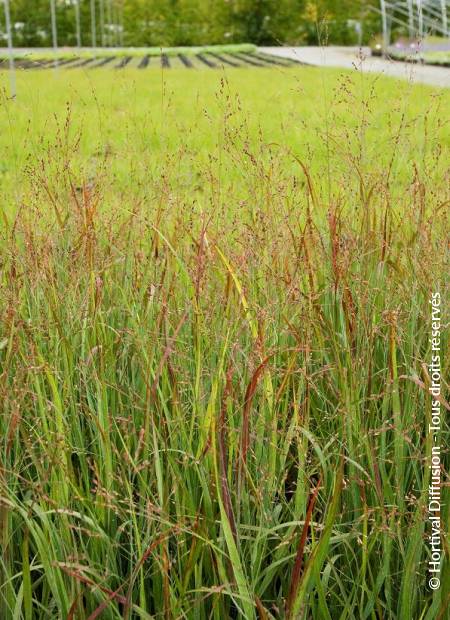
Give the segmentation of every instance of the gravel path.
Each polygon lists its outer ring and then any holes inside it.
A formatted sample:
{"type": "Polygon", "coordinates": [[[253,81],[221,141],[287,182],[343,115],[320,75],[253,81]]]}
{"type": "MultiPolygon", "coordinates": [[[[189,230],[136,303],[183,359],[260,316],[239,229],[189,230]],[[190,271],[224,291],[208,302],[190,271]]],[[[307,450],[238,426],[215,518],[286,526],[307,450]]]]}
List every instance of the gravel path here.
{"type": "Polygon", "coordinates": [[[387,76],[408,80],[415,83],[422,83],[446,88],[450,88],[450,68],[430,66],[388,60],[377,57],[370,57],[370,51],[366,48],[354,48],[332,47],[323,48],[319,47],[261,47],[259,51],[284,58],[292,58],[310,65],[330,67],[340,67],[349,69],[362,66],[364,71],[369,72],[382,73],[387,76]]]}

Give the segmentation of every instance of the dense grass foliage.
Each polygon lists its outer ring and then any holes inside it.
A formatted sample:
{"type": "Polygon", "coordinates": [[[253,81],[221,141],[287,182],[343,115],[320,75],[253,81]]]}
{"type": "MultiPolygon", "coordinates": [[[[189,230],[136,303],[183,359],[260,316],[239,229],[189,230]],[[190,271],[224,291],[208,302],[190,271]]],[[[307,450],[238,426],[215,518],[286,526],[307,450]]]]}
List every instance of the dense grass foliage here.
{"type": "MultiPolygon", "coordinates": [[[[426,587],[428,453],[430,328],[429,297],[437,288],[445,298],[445,229],[448,204],[448,93],[360,74],[298,68],[285,70],[231,70],[226,76],[213,72],[74,72],[21,74],[15,103],[2,94],[0,147],[2,151],[0,344],[1,438],[0,501],[0,617],[7,619],[108,618],[377,619],[446,618],[449,603],[448,506],[443,517],[445,557],[441,590],[432,593],[426,587]]],[[[448,450],[443,448],[444,480],[448,482],[448,450]]],[[[446,424],[441,445],[449,443],[446,424]]]]}

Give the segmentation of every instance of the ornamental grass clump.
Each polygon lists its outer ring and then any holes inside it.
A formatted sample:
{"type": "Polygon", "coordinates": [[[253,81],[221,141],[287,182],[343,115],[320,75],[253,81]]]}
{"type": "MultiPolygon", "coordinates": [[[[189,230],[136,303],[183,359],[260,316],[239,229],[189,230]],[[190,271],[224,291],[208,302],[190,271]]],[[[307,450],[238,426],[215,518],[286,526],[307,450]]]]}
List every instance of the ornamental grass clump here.
{"type": "MultiPolygon", "coordinates": [[[[271,107],[259,118],[247,108],[251,96],[235,75],[214,84],[215,96],[199,88],[197,115],[179,99],[177,76],[154,95],[155,118],[141,117],[139,83],[127,83],[127,106],[119,95],[76,85],[84,100],[39,117],[34,127],[26,124],[27,109],[3,99],[1,115],[16,122],[16,159],[2,201],[0,337],[1,448],[0,491],[0,617],[30,619],[159,618],[219,619],[444,618],[449,609],[446,486],[441,533],[445,550],[439,592],[427,589],[427,504],[430,402],[428,383],[430,294],[439,289],[444,300],[448,256],[444,241],[448,203],[447,138],[440,93],[426,90],[419,102],[393,103],[395,83],[356,74],[323,82],[310,70],[300,70],[281,117],[271,107]],[[310,79],[312,105],[324,106],[317,115],[303,116],[301,105],[310,79]],[[102,121],[97,132],[87,134],[91,113],[102,121]],[[385,108],[383,89],[391,95],[385,108]]],[[[275,69],[247,74],[258,86],[286,78],[275,69]]],[[[443,481],[447,481],[448,451],[442,448],[443,481]]],[[[414,97],[414,88],[405,86],[405,96],[414,97]]],[[[442,446],[449,429],[443,423],[442,446]]]]}

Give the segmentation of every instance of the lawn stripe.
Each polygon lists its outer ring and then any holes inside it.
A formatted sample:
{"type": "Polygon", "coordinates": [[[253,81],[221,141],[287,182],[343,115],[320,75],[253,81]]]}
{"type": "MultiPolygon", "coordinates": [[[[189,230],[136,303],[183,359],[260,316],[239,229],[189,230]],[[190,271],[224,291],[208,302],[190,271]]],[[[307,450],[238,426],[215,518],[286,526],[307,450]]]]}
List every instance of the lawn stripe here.
{"type": "Polygon", "coordinates": [[[120,62],[116,66],[115,68],[117,69],[121,69],[125,67],[129,64],[132,59],[132,57],[131,56],[127,56],[123,58],[122,58],[120,62]]]}
{"type": "MultiPolygon", "coordinates": [[[[257,53],[259,54],[254,54],[253,57],[264,62],[275,65],[279,66],[288,67],[292,65],[294,63],[290,62],[284,62],[284,59],[283,59],[261,54],[257,53]]],[[[243,55],[247,56],[247,54],[243,52],[243,55]]]]}
{"type": "MultiPolygon", "coordinates": [[[[40,68],[35,61],[33,61],[26,59],[20,59],[15,61],[15,64],[16,68],[26,70],[31,69],[35,69],[40,68]]],[[[4,66],[0,66],[0,70],[2,68],[7,68],[7,64],[6,60],[2,60],[1,63],[4,66]]]]}
{"type": "Polygon", "coordinates": [[[150,57],[147,53],[140,61],[138,67],[140,69],[146,69],[150,62],[150,57]]]}
{"type": "Polygon", "coordinates": [[[36,61],[25,59],[19,62],[27,63],[27,66],[22,67],[27,69],[31,68],[44,69],[57,66],[58,67],[67,65],[71,63],[79,60],[78,56],[70,58],[62,59],[53,59],[55,58],[46,59],[43,61],[36,61]]]}
{"type": "Polygon", "coordinates": [[[243,55],[237,53],[233,55],[239,59],[249,64],[254,66],[261,67],[268,66],[260,61],[259,61],[252,56],[254,55],[243,55]]]}
{"type": "Polygon", "coordinates": [[[193,64],[190,58],[189,58],[183,54],[178,54],[178,56],[180,60],[186,68],[193,68],[194,65],[193,64]]]}
{"type": "Polygon", "coordinates": [[[202,54],[197,54],[197,56],[196,57],[207,66],[210,68],[216,68],[217,66],[216,64],[207,58],[202,54]]]}
{"type": "Polygon", "coordinates": [[[92,68],[96,68],[103,67],[110,62],[116,58],[115,56],[109,56],[111,57],[106,57],[100,60],[95,66],[91,67],[92,68]]]}
{"type": "Polygon", "coordinates": [[[72,56],[74,57],[64,59],[58,61],[58,66],[66,66],[70,64],[79,60],[79,56],[72,56]]]}
{"type": "Polygon", "coordinates": [[[214,52],[210,52],[209,55],[215,58],[221,62],[230,66],[235,67],[239,67],[243,65],[234,61],[227,57],[221,55],[214,52]]]}
{"type": "Polygon", "coordinates": [[[88,65],[89,63],[94,62],[98,59],[95,58],[89,58],[81,60],[81,61],[74,64],[69,67],[71,69],[76,68],[80,68],[88,65]]]}
{"type": "Polygon", "coordinates": [[[49,68],[47,67],[51,64],[53,67],[53,59],[45,59],[36,61],[36,67],[34,68],[40,69],[49,68]]]}

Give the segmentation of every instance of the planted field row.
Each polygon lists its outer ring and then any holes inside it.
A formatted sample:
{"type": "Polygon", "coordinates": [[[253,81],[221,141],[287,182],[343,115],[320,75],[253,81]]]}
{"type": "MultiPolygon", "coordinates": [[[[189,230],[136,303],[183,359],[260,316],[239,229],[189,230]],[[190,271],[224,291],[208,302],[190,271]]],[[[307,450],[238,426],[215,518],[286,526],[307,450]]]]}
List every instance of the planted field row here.
{"type": "MultiPolygon", "coordinates": [[[[145,55],[140,57],[132,56],[100,56],[88,58],[74,57],[63,59],[48,58],[39,60],[21,59],[15,61],[16,67],[24,69],[50,69],[56,67],[68,69],[84,68],[93,69],[118,69],[131,68],[136,69],[159,68],[183,68],[192,69],[234,67],[287,67],[298,64],[303,64],[296,60],[276,57],[261,53],[222,53],[208,52],[203,54],[189,55],[182,54],[174,55],[163,54],[156,56],[145,55]]],[[[4,59],[0,61],[0,69],[7,69],[9,65],[8,60],[4,59]]]]}

